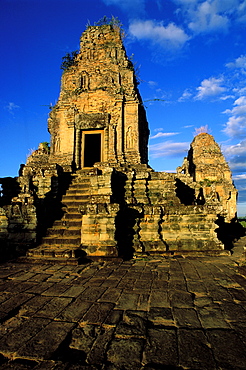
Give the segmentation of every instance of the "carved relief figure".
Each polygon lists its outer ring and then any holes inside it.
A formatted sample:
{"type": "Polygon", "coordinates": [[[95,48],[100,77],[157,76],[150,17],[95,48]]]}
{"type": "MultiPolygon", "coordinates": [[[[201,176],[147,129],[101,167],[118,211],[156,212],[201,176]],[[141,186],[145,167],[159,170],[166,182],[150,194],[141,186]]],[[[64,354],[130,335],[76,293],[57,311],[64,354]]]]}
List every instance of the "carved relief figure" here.
{"type": "Polygon", "coordinates": [[[81,88],[84,90],[88,90],[89,88],[89,77],[87,73],[83,72],[81,78],[81,88]]]}
{"type": "Polygon", "coordinates": [[[134,134],[131,126],[129,126],[126,133],[126,148],[128,149],[132,149],[134,146],[134,134]]]}
{"type": "Polygon", "coordinates": [[[57,134],[54,138],[54,152],[60,152],[60,138],[57,134]]]}

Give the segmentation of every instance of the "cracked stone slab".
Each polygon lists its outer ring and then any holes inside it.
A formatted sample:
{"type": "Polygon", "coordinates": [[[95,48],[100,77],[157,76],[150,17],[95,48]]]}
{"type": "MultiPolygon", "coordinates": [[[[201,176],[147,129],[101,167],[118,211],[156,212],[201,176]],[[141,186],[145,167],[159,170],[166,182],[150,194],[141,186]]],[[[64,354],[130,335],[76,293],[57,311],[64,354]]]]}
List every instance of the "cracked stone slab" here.
{"type": "Polygon", "coordinates": [[[65,339],[74,326],[74,323],[58,322],[51,322],[40,331],[34,336],[22,347],[16,352],[16,357],[31,359],[35,359],[46,360],[51,359],[51,357],[58,348],[63,340],[65,339]]]}
{"type": "Polygon", "coordinates": [[[92,305],[92,302],[87,301],[83,301],[80,297],[73,301],[69,304],[57,315],[55,319],[58,320],[62,321],[75,322],[79,321],[92,305]]]}
{"type": "Polygon", "coordinates": [[[151,325],[156,326],[164,326],[166,327],[175,326],[174,321],[174,319],[171,308],[165,307],[157,307],[155,308],[151,308],[148,314],[148,321],[151,325]]]}
{"type": "Polygon", "coordinates": [[[108,346],[113,337],[114,332],[114,328],[107,327],[107,328],[102,329],[102,330],[99,334],[94,342],[90,351],[87,357],[87,362],[91,364],[102,365],[104,364],[105,360],[105,358],[108,346]]]}
{"type": "Polygon", "coordinates": [[[68,306],[72,299],[70,298],[54,297],[45,305],[39,310],[35,313],[35,317],[43,317],[53,319],[63,310],[64,310],[66,306],[68,306]]]}
{"type": "Polygon", "coordinates": [[[13,358],[17,356],[16,353],[21,350],[21,349],[25,344],[27,342],[50,323],[50,320],[42,318],[31,318],[24,321],[14,330],[8,334],[3,336],[0,340],[0,352],[5,355],[13,358]]]}
{"type": "Polygon", "coordinates": [[[116,303],[118,300],[122,292],[122,289],[117,288],[113,287],[108,287],[107,289],[102,295],[99,299],[99,302],[103,302],[116,303]]]}
{"type": "Polygon", "coordinates": [[[143,355],[143,361],[145,364],[152,363],[164,365],[169,366],[177,366],[179,362],[178,357],[177,336],[176,329],[155,328],[153,329],[148,329],[147,337],[147,341],[145,347],[143,355]]]}
{"type": "Polygon", "coordinates": [[[182,367],[190,369],[208,370],[216,370],[217,368],[216,364],[214,360],[213,353],[211,349],[211,346],[202,330],[195,330],[179,329],[178,334],[179,362],[182,367]]]}
{"type": "Polygon", "coordinates": [[[183,308],[190,308],[194,307],[193,297],[191,293],[180,291],[176,291],[174,290],[171,294],[170,298],[171,304],[172,307],[183,308]]]}
{"type": "Polygon", "coordinates": [[[114,304],[110,303],[102,302],[95,302],[88,310],[83,317],[79,324],[83,322],[87,322],[90,324],[96,324],[100,325],[103,324],[104,321],[108,315],[110,311],[114,308],[114,304]]]}
{"type": "Polygon", "coordinates": [[[170,301],[168,296],[168,292],[166,291],[164,291],[152,290],[150,296],[150,307],[170,307],[170,301]]]}
{"type": "Polygon", "coordinates": [[[218,363],[218,367],[224,369],[244,369],[246,362],[246,348],[244,344],[240,339],[238,335],[232,330],[221,330],[218,329],[214,330],[207,330],[206,333],[215,357],[216,362],[218,363]]]}
{"type": "Polygon", "coordinates": [[[141,369],[142,365],[142,355],[144,344],[144,340],[135,338],[130,338],[128,339],[114,339],[111,343],[107,352],[107,361],[114,365],[118,368],[128,370],[136,369],[141,369]]]}
{"type": "Polygon", "coordinates": [[[200,319],[203,328],[208,329],[216,329],[218,328],[229,329],[230,327],[229,323],[226,321],[222,311],[221,310],[219,306],[215,306],[213,307],[208,307],[200,308],[197,310],[199,319],[200,319]]]}
{"type": "Polygon", "coordinates": [[[117,309],[130,310],[136,310],[137,308],[139,297],[139,295],[135,293],[129,293],[123,292],[120,297],[118,301],[116,303],[116,307],[117,309]]]}
{"type": "Polygon", "coordinates": [[[178,308],[174,307],[173,310],[173,314],[178,327],[195,328],[201,328],[201,324],[197,314],[196,310],[192,308],[178,308]]]}
{"type": "Polygon", "coordinates": [[[145,312],[133,311],[125,311],[123,315],[123,320],[119,322],[119,323],[116,328],[115,333],[115,337],[118,338],[125,338],[129,337],[136,338],[145,338],[146,336],[146,320],[147,316],[145,312]]]}

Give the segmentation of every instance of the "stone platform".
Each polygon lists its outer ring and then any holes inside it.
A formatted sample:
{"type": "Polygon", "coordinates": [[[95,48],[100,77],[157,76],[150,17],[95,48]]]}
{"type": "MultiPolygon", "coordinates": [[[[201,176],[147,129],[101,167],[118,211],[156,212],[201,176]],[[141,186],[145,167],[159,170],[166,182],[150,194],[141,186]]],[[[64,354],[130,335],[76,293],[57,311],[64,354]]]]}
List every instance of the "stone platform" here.
{"type": "Polygon", "coordinates": [[[28,264],[17,262],[10,262],[0,265],[0,316],[1,320],[0,337],[0,369],[57,369],[106,370],[127,369],[131,370],[178,369],[197,370],[201,369],[242,370],[246,368],[246,265],[238,251],[246,242],[242,237],[236,256],[204,257],[157,257],[136,258],[130,261],[119,262],[95,262],[78,266],[42,264],[28,264]]]}

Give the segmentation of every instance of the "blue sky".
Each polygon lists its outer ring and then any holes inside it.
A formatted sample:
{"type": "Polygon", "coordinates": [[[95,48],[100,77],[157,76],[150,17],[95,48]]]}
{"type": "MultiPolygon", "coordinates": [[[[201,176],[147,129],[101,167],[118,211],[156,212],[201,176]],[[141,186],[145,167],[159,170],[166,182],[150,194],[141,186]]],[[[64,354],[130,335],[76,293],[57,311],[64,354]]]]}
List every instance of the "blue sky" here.
{"type": "Polygon", "coordinates": [[[59,94],[61,73],[60,65],[62,57],[67,53],[79,48],[79,40],[88,23],[92,25],[105,15],[109,17],[113,15],[121,20],[126,34],[124,42],[128,56],[132,56],[141,82],[139,88],[146,108],[151,134],[149,144],[150,165],[157,171],[173,171],[181,164],[190,144],[200,127],[206,128],[220,145],[232,170],[235,183],[239,191],[238,214],[242,216],[246,215],[246,28],[246,0],[49,0],[1,0],[0,5],[1,48],[0,71],[0,156],[0,177],[17,176],[20,163],[26,163],[26,156],[43,141],[49,141],[49,135],[47,131],[47,119],[50,106],[56,103],[59,94]]]}

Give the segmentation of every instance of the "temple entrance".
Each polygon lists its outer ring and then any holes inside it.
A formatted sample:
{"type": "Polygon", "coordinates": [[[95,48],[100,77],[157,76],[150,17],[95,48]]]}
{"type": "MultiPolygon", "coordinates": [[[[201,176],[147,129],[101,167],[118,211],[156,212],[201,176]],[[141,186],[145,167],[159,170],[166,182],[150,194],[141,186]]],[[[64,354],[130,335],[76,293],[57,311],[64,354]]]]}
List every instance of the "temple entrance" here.
{"type": "Polygon", "coordinates": [[[102,160],[102,143],[103,131],[97,131],[99,130],[95,131],[91,131],[83,132],[82,135],[82,167],[93,167],[93,165],[97,162],[101,162],[102,160]]]}

